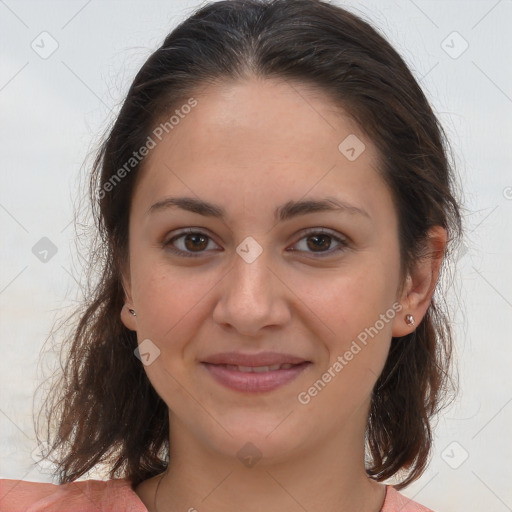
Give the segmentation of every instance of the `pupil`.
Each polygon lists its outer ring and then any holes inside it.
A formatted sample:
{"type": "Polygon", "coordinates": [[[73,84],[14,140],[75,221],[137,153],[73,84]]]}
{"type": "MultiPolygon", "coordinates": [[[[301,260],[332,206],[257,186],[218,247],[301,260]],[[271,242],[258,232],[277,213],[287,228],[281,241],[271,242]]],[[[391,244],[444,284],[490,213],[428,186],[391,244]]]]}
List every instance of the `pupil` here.
{"type": "MultiPolygon", "coordinates": [[[[317,236],[313,236],[309,237],[309,240],[314,240],[318,241],[319,239],[322,240],[326,241],[327,240],[327,244],[323,243],[324,248],[328,249],[330,245],[329,241],[330,237],[327,235],[321,235],[317,236]]],[[[317,246],[316,242],[314,245],[310,246],[311,249],[320,248],[322,248],[322,244],[318,244],[317,246]]]]}
{"type": "Polygon", "coordinates": [[[185,239],[185,244],[188,250],[197,249],[203,249],[208,245],[203,242],[207,239],[203,235],[195,234],[191,234],[193,235],[188,235],[185,239]],[[195,242],[202,239],[203,243],[203,246],[200,246],[201,242],[197,243],[195,242]],[[193,240],[192,244],[187,243],[191,240],[193,240]]]}
{"type": "MultiPolygon", "coordinates": [[[[185,239],[185,244],[188,250],[199,249],[205,249],[207,245],[206,239],[203,235],[197,234],[188,234],[185,239]],[[188,242],[192,242],[191,244],[188,242]]],[[[318,235],[316,236],[311,236],[308,238],[308,245],[310,249],[316,249],[321,248],[328,249],[330,245],[330,235],[318,235]],[[314,240],[313,244],[309,243],[310,240],[314,240]]]]}

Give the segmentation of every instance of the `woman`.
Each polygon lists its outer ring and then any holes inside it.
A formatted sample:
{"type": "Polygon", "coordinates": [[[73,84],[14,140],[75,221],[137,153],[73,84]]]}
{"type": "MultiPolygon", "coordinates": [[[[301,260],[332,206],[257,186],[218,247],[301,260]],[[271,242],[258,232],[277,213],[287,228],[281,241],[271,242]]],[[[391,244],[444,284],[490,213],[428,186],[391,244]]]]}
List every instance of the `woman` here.
{"type": "Polygon", "coordinates": [[[278,510],[398,512],[429,511],[398,492],[423,473],[431,448],[431,421],[446,397],[452,338],[445,314],[433,300],[440,272],[461,229],[443,131],[424,95],[400,56],[370,25],[341,8],[322,0],[228,0],[205,5],[175,29],[142,67],[97,158],[90,182],[100,242],[92,260],[103,264],[101,277],[82,313],[69,347],[64,376],[51,396],[48,426],[54,418],[58,426],[50,442],[61,486],[12,480],[1,481],[1,510],[124,510],[157,512],[180,510],[278,510]],[[110,481],[75,481],[102,462],[108,466],[110,481]],[[395,486],[381,483],[393,477],[401,478],[395,486]]]}

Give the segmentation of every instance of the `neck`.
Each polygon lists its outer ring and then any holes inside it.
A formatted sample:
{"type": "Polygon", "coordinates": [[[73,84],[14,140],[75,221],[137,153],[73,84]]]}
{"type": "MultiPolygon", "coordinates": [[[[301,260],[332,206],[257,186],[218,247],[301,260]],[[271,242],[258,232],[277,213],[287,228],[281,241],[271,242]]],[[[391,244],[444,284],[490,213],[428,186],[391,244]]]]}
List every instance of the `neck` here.
{"type": "Polygon", "coordinates": [[[261,459],[249,467],[236,458],[214,452],[206,446],[199,445],[196,438],[174,418],[171,439],[171,455],[168,469],[158,481],[154,488],[152,508],[148,508],[149,512],[197,511],[206,512],[233,512],[241,510],[264,510],[270,512],[295,512],[300,510],[330,512],[379,512],[384,501],[385,486],[368,479],[364,467],[364,440],[356,444],[352,436],[342,432],[335,438],[325,440],[317,446],[308,446],[307,450],[296,450],[292,456],[278,462],[270,459],[261,459]]]}

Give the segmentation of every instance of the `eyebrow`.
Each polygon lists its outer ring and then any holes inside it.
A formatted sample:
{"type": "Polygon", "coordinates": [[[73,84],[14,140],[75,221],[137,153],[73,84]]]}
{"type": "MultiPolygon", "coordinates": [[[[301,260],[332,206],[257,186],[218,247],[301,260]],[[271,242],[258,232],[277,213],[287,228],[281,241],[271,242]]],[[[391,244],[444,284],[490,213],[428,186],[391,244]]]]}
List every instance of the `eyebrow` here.
{"type": "MultiPolygon", "coordinates": [[[[274,214],[274,219],[283,222],[302,215],[319,212],[332,211],[339,211],[371,218],[368,212],[363,209],[350,204],[337,198],[331,197],[327,197],[321,199],[291,200],[275,209],[274,214]]],[[[197,198],[189,197],[167,197],[153,204],[147,211],[147,215],[173,208],[178,208],[195,213],[203,216],[217,218],[225,221],[226,215],[226,210],[221,206],[197,198]]]]}

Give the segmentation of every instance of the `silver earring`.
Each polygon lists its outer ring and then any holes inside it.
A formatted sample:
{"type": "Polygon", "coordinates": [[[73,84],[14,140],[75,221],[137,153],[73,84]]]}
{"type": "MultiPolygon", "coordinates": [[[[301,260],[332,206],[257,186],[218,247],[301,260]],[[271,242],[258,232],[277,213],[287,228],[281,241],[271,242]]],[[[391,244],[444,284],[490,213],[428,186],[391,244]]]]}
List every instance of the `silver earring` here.
{"type": "Polygon", "coordinates": [[[409,314],[407,314],[405,318],[405,320],[406,324],[410,326],[414,326],[415,325],[415,321],[413,315],[409,314]]]}
{"type": "Polygon", "coordinates": [[[134,316],[136,316],[136,314],[135,310],[129,308],[129,312],[134,316]]]}

